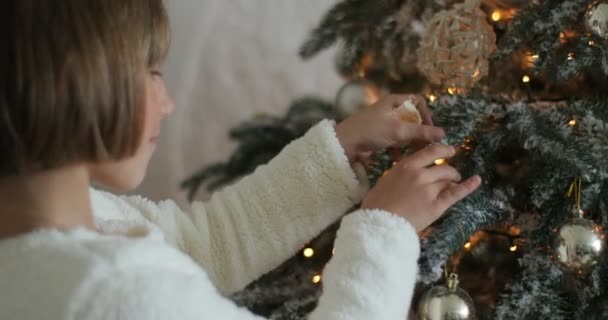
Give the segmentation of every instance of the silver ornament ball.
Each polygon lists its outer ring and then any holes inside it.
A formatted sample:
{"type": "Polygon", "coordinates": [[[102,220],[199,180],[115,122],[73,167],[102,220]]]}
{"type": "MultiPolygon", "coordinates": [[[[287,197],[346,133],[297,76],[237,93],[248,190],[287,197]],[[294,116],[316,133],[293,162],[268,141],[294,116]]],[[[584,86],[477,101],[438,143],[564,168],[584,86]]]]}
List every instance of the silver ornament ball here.
{"type": "Polygon", "coordinates": [[[476,318],[474,303],[470,296],[462,289],[458,287],[458,277],[453,273],[448,280],[448,284],[435,286],[428,290],[422,297],[418,305],[417,320],[475,320],[476,318]]]}
{"type": "Polygon", "coordinates": [[[605,39],[608,39],[608,1],[603,0],[594,2],[589,6],[585,15],[585,25],[588,31],[593,33],[596,35],[605,39]]]}
{"type": "Polygon", "coordinates": [[[580,275],[585,275],[590,273],[597,265],[605,247],[605,236],[601,227],[590,220],[582,218],[577,218],[569,220],[554,231],[553,250],[553,258],[562,270],[580,275]]]}
{"type": "Polygon", "coordinates": [[[340,114],[345,117],[355,113],[360,110],[374,103],[379,99],[380,91],[378,87],[373,83],[364,79],[355,79],[347,82],[338,90],[335,101],[335,105],[340,114]]]}

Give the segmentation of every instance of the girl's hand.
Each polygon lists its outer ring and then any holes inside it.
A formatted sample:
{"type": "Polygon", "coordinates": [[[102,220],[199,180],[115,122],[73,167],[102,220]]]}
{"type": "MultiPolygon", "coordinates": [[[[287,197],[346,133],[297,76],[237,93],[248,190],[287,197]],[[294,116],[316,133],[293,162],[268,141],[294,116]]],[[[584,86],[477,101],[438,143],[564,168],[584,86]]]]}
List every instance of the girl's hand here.
{"type": "Polygon", "coordinates": [[[363,200],[361,208],[366,209],[380,209],[400,216],[407,219],[418,232],[429,226],[443,214],[448,208],[468,195],[480,186],[481,180],[479,176],[474,176],[460,183],[461,177],[457,170],[448,165],[432,166],[435,160],[441,158],[449,158],[455,155],[455,150],[452,146],[438,145],[432,145],[424,148],[397,163],[387,174],[380,179],[363,200]]]}
{"type": "Polygon", "coordinates": [[[362,161],[375,152],[390,147],[413,144],[424,145],[441,140],[445,134],[443,130],[437,127],[433,126],[430,112],[426,104],[424,97],[415,95],[387,95],[373,105],[358,113],[353,115],[336,125],[336,134],[342,145],[351,164],[362,161]],[[404,121],[394,109],[409,99],[414,103],[422,118],[422,125],[404,121]]]}

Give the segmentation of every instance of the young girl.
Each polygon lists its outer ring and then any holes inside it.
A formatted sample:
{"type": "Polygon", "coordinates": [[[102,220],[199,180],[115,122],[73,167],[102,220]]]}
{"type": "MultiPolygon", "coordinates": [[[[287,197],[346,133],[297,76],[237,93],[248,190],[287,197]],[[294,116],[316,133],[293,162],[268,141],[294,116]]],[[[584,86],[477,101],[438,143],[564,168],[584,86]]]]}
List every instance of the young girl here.
{"type": "Polygon", "coordinates": [[[450,206],[472,192],[481,182],[477,176],[460,183],[459,173],[450,166],[432,166],[434,159],[452,157],[454,149],[448,146],[429,146],[400,161],[366,196],[364,175],[357,176],[352,168],[365,154],[388,147],[412,142],[428,144],[441,139],[444,131],[432,126],[426,106],[418,101],[425,125],[403,123],[393,107],[412,97],[387,96],[375,105],[337,125],[329,121],[321,121],[302,138],[288,145],[279,156],[247,178],[219,193],[206,203],[194,203],[188,215],[170,201],[156,204],[140,197],[121,197],[89,188],[91,182],[119,191],[131,190],[140,183],[155,147],[162,119],[174,110],[159,69],[168,47],[168,20],[162,0],[4,0],[0,7],[0,80],[0,224],[0,319],[260,319],[224,298],[275,267],[362,199],[362,209],[344,218],[335,244],[336,253],[324,272],[324,293],[310,319],[405,319],[416,278],[418,247],[417,232],[428,226],[450,206]]]}

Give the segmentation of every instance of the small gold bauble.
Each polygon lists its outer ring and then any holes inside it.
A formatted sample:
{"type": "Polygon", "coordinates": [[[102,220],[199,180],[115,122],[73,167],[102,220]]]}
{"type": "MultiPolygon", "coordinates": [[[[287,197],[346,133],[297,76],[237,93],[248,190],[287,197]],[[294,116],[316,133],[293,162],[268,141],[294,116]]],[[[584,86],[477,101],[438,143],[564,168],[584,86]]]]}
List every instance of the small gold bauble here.
{"type": "Polygon", "coordinates": [[[487,21],[487,15],[479,8],[480,0],[466,0],[465,3],[456,4],[453,9],[439,12],[431,19],[422,38],[417,53],[418,60],[417,65],[422,74],[424,74],[431,83],[439,85],[445,88],[451,88],[468,89],[473,87],[479,80],[487,75],[489,71],[489,60],[496,48],[496,35],[492,27],[487,21]]]}
{"type": "Polygon", "coordinates": [[[582,218],[575,218],[569,220],[554,231],[553,250],[553,258],[562,270],[580,275],[584,275],[588,274],[595,268],[598,263],[605,246],[604,240],[605,236],[600,226],[589,220],[582,218]]]}
{"type": "Polygon", "coordinates": [[[336,108],[340,114],[342,116],[346,117],[374,103],[379,99],[380,91],[378,87],[373,83],[364,79],[358,79],[349,81],[340,88],[337,93],[335,103],[336,108]]]}
{"type": "Polygon", "coordinates": [[[428,290],[422,297],[418,305],[417,320],[472,320],[476,319],[474,304],[470,296],[465,291],[458,287],[458,278],[456,274],[451,274],[448,280],[448,284],[435,286],[428,290]]]}
{"type": "Polygon", "coordinates": [[[585,15],[585,23],[587,30],[604,39],[608,39],[608,1],[596,1],[589,7],[585,15]]]}

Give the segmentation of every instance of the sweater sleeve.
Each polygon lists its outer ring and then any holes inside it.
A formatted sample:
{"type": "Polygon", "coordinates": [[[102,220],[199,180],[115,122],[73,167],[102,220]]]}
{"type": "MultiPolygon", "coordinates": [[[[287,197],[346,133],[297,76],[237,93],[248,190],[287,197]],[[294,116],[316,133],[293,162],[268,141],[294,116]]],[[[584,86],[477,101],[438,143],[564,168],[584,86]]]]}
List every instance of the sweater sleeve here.
{"type": "MultiPolygon", "coordinates": [[[[324,276],[324,290],[317,307],[310,316],[310,320],[376,319],[389,320],[401,320],[406,318],[416,278],[417,262],[419,251],[418,237],[413,228],[403,219],[381,211],[356,212],[346,218],[339,231],[336,243],[336,253],[327,267],[324,276]]],[[[83,320],[106,319],[164,319],[203,320],[207,319],[244,320],[255,320],[262,319],[235,305],[218,292],[203,273],[184,272],[177,268],[168,269],[157,265],[143,265],[117,269],[110,275],[97,276],[98,281],[89,284],[77,301],[73,318],[83,320]]]]}
{"type": "Polygon", "coordinates": [[[359,201],[367,188],[365,174],[355,174],[335,134],[333,122],[326,120],[314,127],[303,137],[291,143],[269,164],[261,166],[250,176],[214,195],[208,203],[194,202],[190,213],[184,213],[171,200],[157,204],[140,197],[117,197],[105,193],[103,202],[115,202],[118,211],[124,212],[135,211],[159,227],[168,241],[191,256],[207,270],[211,279],[223,293],[227,294],[241,289],[246,285],[277,266],[295,253],[307,242],[336,220],[359,201]]]}
{"type": "Polygon", "coordinates": [[[311,320],[334,319],[406,319],[413,294],[418,269],[419,239],[415,230],[405,219],[380,210],[360,210],[344,218],[335,242],[336,253],[325,268],[323,276],[324,291],[317,308],[310,317],[311,320]]]}

